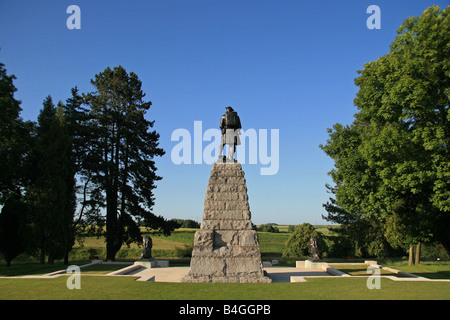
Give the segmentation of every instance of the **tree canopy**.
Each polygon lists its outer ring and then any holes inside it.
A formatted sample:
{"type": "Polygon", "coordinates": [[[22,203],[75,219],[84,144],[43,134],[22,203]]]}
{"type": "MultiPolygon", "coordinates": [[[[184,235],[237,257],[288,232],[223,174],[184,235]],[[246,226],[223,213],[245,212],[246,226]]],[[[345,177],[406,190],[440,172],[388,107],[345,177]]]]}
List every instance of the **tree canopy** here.
{"type": "Polygon", "coordinates": [[[335,162],[335,168],[329,173],[336,185],[328,188],[335,194],[335,202],[347,215],[359,215],[368,219],[377,219],[385,223],[385,238],[394,246],[407,246],[428,241],[439,241],[448,245],[448,228],[450,224],[450,162],[449,153],[450,131],[449,90],[450,70],[450,6],[443,10],[434,6],[425,10],[421,16],[406,19],[398,30],[398,35],[390,47],[390,52],[377,60],[365,64],[355,81],[359,89],[354,102],[358,109],[354,122],[350,125],[335,124],[329,131],[329,138],[326,145],[320,146],[335,162]]]}
{"type": "Polygon", "coordinates": [[[94,193],[102,206],[106,207],[106,225],[107,259],[114,260],[116,253],[124,243],[141,242],[141,234],[136,220],[142,220],[145,226],[169,234],[177,225],[173,222],[167,221],[161,216],[154,215],[151,210],[154,204],[153,190],[156,186],[155,182],[162,178],[156,174],[155,158],[164,155],[164,150],[158,147],[159,134],[155,130],[151,130],[155,121],[149,121],[144,117],[151,105],[151,101],[144,101],[145,93],[141,90],[142,84],[135,73],[128,74],[124,68],[120,66],[113,69],[107,68],[90,81],[96,90],[83,95],[83,99],[88,111],[87,120],[81,122],[88,134],[86,138],[88,148],[85,150],[83,168],[84,179],[90,179],[94,193]]]}
{"type": "Polygon", "coordinates": [[[0,250],[8,260],[8,264],[18,254],[25,251],[40,257],[42,264],[47,256],[49,263],[64,257],[67,264],[68,254],[76,239],[88,235],[106,236],[107,259],[114,260],[117,252],[123,244],[142,241],[140,226],[151,228],[154,232],[170,234],[178,224],[153,213],[152,208],[155,202],[153,191],[161,177],[156,174],[155,158],[164,155],[164,150],[159,147],[159,134],[152,129],[154,122],[146,119],[152,102],[145,100],[141,82],[134,72],[127,73],[123,67],[108,68],[96,75],[91,81],[95,91],[80,94],[76,86],[71,90],[72,96],[64,103],[59,101],[55,107],[51,95],[45,99],[36,123],[23,121],[20,117],[20,102],[14,98],[15,87],[13,83],[14,75],[7,75],[4,65],[0,63],[0,105],[2,112],[0,119],[0,204],[5,205],[0,216],[0,250]]]}

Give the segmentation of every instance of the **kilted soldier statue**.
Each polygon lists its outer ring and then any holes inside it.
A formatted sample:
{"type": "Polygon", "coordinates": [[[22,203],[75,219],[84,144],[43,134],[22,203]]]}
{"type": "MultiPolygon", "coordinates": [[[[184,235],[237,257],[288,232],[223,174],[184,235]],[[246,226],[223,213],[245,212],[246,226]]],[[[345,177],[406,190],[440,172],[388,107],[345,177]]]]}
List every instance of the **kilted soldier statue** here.
{"type": "Polygon", "coordinates": [[[241,144],[239,135],[240,135],[241,124],[240,119],[236,111],[234,111],[232,107],[228,106],[226,108],[226,112],[221,118],[220,124],[220,128],[222,132],[221,143],[219,147],[219,157],[218,162],[222,162],[225,160],[228,162],[234,162],[234,155],[236,146],[241,144]],[[223,156],[223,150],[226,143],[229,146],[228,157],[223,156]]]}

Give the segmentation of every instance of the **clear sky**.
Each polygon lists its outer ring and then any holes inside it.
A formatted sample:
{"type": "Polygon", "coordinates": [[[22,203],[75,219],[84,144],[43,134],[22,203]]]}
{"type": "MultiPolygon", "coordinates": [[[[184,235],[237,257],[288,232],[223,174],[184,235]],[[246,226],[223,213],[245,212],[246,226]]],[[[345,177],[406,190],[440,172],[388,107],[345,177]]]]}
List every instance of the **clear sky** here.
{"type": "Polygon", "coordinates": [[[143,82],[143,90],[153,105],[147,117],[155,121],[155,129],[161,134],[160,143],[167,155],[157,159],[158,172],[164,179],[157,184],[154,213],[169,218],[202,219],[204,197],[211,168],[209,164],[173,164],[170,151],[178,142],[170,140],[173,130],[183,128],[194,134],[194,121],[202,121],[203,130],[217,127],[227,105],[233,106],[240,116],[243,129],[279,129],[279,171],[273,175],[260,175],[261,164],[244,164],[253,224],[273,222],[281,224],[325,223],[321,216],[326,213],[322,206],[329,196],[324,185],[332,182],[327,174],[334,164],[318,147],[327,140],[327,129],[337,122],[350,123],[356,110],[353,100],[357,91],[353,81],[364,64],[386,54],[399,26],[406,17],[421,15],[426,8],[434,4],[447,7],[450,1],[406,0],[343,0],[339,1],[261,0],[140,0],[128,1],[82,0],[10,1],[0,0],[0,61],[6,65],[8,74],[16,74],[17,99],[22,101],[22,117],[26,120],[36,120],[44,98],[50,94],[55,101],[68,99],[71,87],[78,86],[83,93],[92,90],[90,79],[106,68],[121,65],[129,72],[134,71],[143,82]],[[81,29],[69,30],[66,25],[68,5],[78,5],[81,10],[81,29]],[[366,22],[372,13],[365,13],[370,4],[380,7],[381,29],[367,29],[366,22]]]}

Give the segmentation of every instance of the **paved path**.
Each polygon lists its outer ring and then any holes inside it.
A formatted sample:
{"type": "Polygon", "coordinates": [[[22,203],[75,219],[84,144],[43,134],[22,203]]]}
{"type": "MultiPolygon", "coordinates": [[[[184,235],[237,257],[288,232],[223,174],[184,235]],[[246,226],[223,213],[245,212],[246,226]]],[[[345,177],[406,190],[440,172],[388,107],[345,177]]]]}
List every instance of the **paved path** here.
{"type": "Polygon", "coordinates": [[[168,267],[166,268],[151,268],[145,269],[139,272],[133,275],[144,278],[140,281],[147,281],[154,277],[154,282],[181,282],[181,280],[189,271],[191,267],[168,267]]]}
{"type": "MultiPolygon", "coordinates": [[[[136,277],[138,281],[173,282],[181,282],[181,280],[189,271],[191,267],[169,267],[147,268],[139,266],[127,265],[128,266],[107,274],[84,274],[90,276],[119,276],[136,277]]],[[[303,268],[287,267],[265,267],[264,269],[272,280],[272,283],[290,283],[293,276],[293,282],[306,282],[305,278],[314,277],[338,277],[342,276],[351,277],[350,275],[339,272],[335,269],[329,267],[325,270],[303,268]]],[[[388,268],[383,269],[388,269],[394,273],[398,273],[409,276],[407,277],[386,276],[380,275],[384,278],[388,278],[394,281],[423,281],[450,282],[450,279],[430,279],[388,268]]],[[[16,277],[0,277],[8,279],[19,278],[33,278],[48,279],[55,278],[60,276],[67,275],[66,270],[62,270],[44,275],[14,276],[16,277]]],[[[88,267],[102,262],[96,261],[93,263],[81,266],[80,268],[88,267]]]]}
{"type": "MultiPolygon", "coordinates": [[[[142,281],[147,281],[154,277],[154,282],[180,282],[184,275],[188,273],[190,267],[170,267],[166,268],[151,268],[142,270],[132,274],[135,276],[142,277],[142,281]]],[[[311,277],[317,276],[322,277],[331,277],[333,276],[324,271],[287,267],[266,267],[264,269],[272,280],[273,283],[290,283],[290,276],[311,277]]]]}
{"type": "Polygon", "coordinates": [[[314,270],[302,268],[286,267],[267,267],[263,269],[268,273],[268,276],[272,279],[272,283],[290,283],[291,281],[290,276],[304,277],[331,277],[334,276],[324,271],[318,270],[314,270]]]}

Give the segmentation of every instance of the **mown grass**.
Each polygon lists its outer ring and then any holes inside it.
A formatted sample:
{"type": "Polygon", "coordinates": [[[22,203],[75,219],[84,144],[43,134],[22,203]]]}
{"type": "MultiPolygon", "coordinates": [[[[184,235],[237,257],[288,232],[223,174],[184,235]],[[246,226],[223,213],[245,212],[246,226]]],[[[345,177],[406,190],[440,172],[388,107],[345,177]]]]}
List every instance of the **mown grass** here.
{"type": "MultiPolygon", "coordinates": [[[[382,278],[381,289],[368,290],[366,283],[367,277],[341,278],[318,278],[310,279],[305,283],[241,284],[199,283],[166,283],[138,282],[132,277],[124,277],[92,276],[97,273],[103,275],[124,266],[103,264],[81,270],[81,290],[68,290],[66,284],[67,276],[51,279],[0,279],[0,299],[52,299],[125,300],[129,299],[178,300],[296,300],[300,299],[311,300],[325,299],[330,300],[347,300],[352,299],[383,300],[400,299],[405,300],[450,299],[450,282],[396,282],[382,278]]],[[[191,250],[196,229],[179,229],[170,236],[152,235],[154,256],[160,256],[170,260],[170,265],[189,265],[189,258],[178,257],[191,250]]],[[[259,232],[260,246],[263,260],[278,259],[283,266],[295,266],[295,261],[300,258],[289,258],[280,256],[289,235],[285,226],[280,233],[259,232]]],[[[382,265],[433,279],[450,279],[450,262],[424,262],[417,266],[408,266],[406,261],[379,261],[382,265]]],[[[0,276],[4,277],[37,274],[44,274],[68,268],[60,261],[52,265],[42,265],[24,258],[23,262],[14,260],[10,268],[0,264],[0,276]]],[[[97,254],[101,260],[105,258],[104,239],[87,238],[83,247],[76,246],[71,255],[71,264],[83,265],[90,262],[89,256],[97,254]]],[[[131,262],[138,257],[141,249],[139,245],[133,244],[128,248],[124,246],[118,253],[117,260],[126,260],[131,262]]],[[[366,270],[358,266],[354,267],[347,265],[338,268],[353,275],[367,275],[366,270]]],[[[334,262],[342,262],[337,258],[334,262]]],[[[323,230],[329,230],[324,225],[323,230]]]]}
{"type": "MultiPolygon", "coordinates": [[[[369,275],[367,271],[368,265],[331,265],[331,268],[332,267],[339,270],[352,276],[367,276],[369,275]]],[[[389,275],[398,276],[397,274],[382,268],[380,269],[379,270],[381,275],[389,275]]]]}
{"type": "Polygon", "coordinates": [[[63,276],[53,279],[0,279],[0,299],[45,299],[58,300],[62,299],[115,300],[137,300],[141,299],[164,300],[294,300],[316,300],[320,299],[333,300],[343,300],[354,299],[358,300],[423,299],[450,299],[450,283],[434,282],[395,282],[388,279],[381,279],[381,289],[368,290],[366,283],[366,278],[359,277],[351,278],[313,278],[304,283],[243,284],[211,283],[170,283],[138,282],[132,277],[99,277],[87,276],[81,276],[81,289],[69,290],[66,285],[67,277],[63,276]]]}
{"type": "Polygon", "coordinates": [[[284,250],[286,241],[287,241],[290,235],[289,233],[276,233],[262,232],[258,232],[258,236],[260,244],[260,248],[261,252],[268,253],[268,252],[281,254],[284,250]]]}
{"type": "Polygon", "coordinates": [[[423,277],[431,279],[450,279],[450,261],[422,261],[419,265],[415,265],[409,266],[406,261],[385,261],[383,264],[384,266],[410,273],[423,277]]]}

